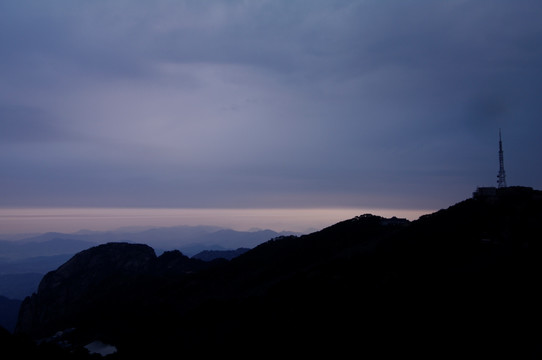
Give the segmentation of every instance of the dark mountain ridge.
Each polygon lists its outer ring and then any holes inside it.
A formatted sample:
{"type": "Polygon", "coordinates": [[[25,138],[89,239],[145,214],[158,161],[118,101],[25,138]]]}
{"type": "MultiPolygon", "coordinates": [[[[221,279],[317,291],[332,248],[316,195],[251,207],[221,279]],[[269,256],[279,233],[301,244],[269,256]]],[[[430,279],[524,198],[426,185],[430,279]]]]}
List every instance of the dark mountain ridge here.
{"type": "Polygon", "coordinates": [[[37,293],[25,299],[22,305],[17,327],[21,329],[29,329],[28,333],[40,337],[53,334],[57,331],[74,326],[70,321],[85,312],[92,312],[98,305],[107,306],[104,302],[112,296],[129,301],[130,292],[122,293],[125,289],[130,289],[146,278],[157,278],[165,274],[172,276],[200,270],[208,265],[204,261],[188,258],[178,251],[168,251],[157,257],[153,249],[147,245],[123,243],[108,243],[85,250],[77,254],[56,270],[46,274],[40,282],[37,293]]]}
{"type": "Polygon", "coordinates": [[[108,244],[84,251],[44,278],[37,293],[23,301],[16,332],[32,335],[35,339],[51,336],[60,329],[75,328],[65,340],[76,346],[98,340],[113,344],[118,348],[117,357],[165,354],[194,355],[242,354],[343,355],[352,353],[382,357],[396,355],[438,358],[463,356],[531,358],[542,355],[540,340],[529,328],[539,323],[541,297],[536,290],[541,278],[542,192],[526,188],[499,189],[496,197],[469,199],[413,222],[367,215],[344,221],[309,235],[279,237],[262,244],[230,261],[223,260],[207,263],[188,258],[177,252],[156,257],[149,247],[131,244],[108,244]]]}
{"type": "MultiPolygon", "coordinates": [[[[36,291],[40,278],[36,280],[36,276],[43,275],[57,268],[77,253],[97,245],[110,242],[119,242],[142,243],[150,245],[159,253],[176,249],[189,256],[205,251],[227,251],[241,247],[253,247],[281,234],[270,230],[244,231],[237,231],[211,226],[177,226],[175,227],[145,227],[123,228],[113,231],[95,231],[83,230],[73,234],[55,233],[47,233],[13,241],[6,241],[0,240],[0,295],[16,299],[23,299],[36,291]]],[[[231,258],[236,253],[216,253],[210,257],[208,253],[203,255],[210,261],[212,256],[231,258]]]]}
{"type": "Polygon", "coordinates": [[[237,257],[250,250],[249,248],[244,248],[243,247],[233,250],[205,250],[191,257],[194,259],[197,259],[205,261],[212,261],[218,259],[222,259],[231,260],[236,257],[237,257]]]}
{"type": "Polygon", "coordinates": [[[13,331],[15,327],[17,320],[17,309],[19,309],[21,302],[20,300],[12,299],[2,296],[0,296],[0,326],[9,331],[13,331]]]}

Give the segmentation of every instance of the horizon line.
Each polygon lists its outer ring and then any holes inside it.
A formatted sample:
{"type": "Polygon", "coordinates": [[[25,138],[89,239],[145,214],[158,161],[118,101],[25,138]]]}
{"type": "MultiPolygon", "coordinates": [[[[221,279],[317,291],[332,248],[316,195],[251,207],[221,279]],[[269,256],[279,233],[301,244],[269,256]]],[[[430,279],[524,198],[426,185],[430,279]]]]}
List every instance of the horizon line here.
{"type": "Polygon", "coordinates": [[[0,207],[0,234],[6,234],[56,232],[76,232],[80,230],[106,231],[128,226],[151,226],[156,227],[187,226],[217,226],[243,231],[254,228],[269,229],[279,232],[286,231],[305,233],[318,230],[353,217],[368,213],[388,218],[394,217],[405,218],[411,221],[436,210],[422,209],[396,209],[369,207],[254,208],[163,208],[129,207],[0,207]]]}

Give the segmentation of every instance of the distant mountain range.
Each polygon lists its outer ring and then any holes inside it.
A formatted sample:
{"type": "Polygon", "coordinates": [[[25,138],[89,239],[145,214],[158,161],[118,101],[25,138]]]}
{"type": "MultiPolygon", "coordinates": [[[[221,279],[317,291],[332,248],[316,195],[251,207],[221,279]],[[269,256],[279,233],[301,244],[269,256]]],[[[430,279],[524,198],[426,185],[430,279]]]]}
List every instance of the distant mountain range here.
{"type": "MultiPolygon", "coordinates": [[[[317,232],[301,236],[280,236],[261,244],[231,260],[219,259],[209,262],[189,258],[178,251],[166,252],[158,256],[149,246],[126,243],[108,243],[82,251],[42,279],[37,293],[23,301],[15,333],[40,340],[43,352],[58,345],[69,351],[66,356],[86,358],[90,343],[115,351],[114,358],[157,358],[169,356],[291,356],[310,357],[315,356],[387,358],[394,357],[439,358],[541,358],[542,343],[536,329],[542,318],[540,310],[542,299],[538,286],[542,277],[542,192],[526,188],[498,189],[496,196],[469,199],[412,222],[397,218],[388,219],[368,214],[344,221],[317,232]]],[[[1,340],[24,355],[24,348],[13,344],[20,339],[2,333],[1,340]]]]}
{"type": "Polygon", "coordinates": [[[0,325],[12,332],[14,327],[19,305],[24,298],[37,291],[39,283],[45,274],[56,269],[66,262],[76,253],[104,243],[113,242],[146,243],[155,248],[157,253],[172,250],[181,250],[183,254],[208,261],[220,258],[228,260],[261,243],[277,236],[294,233],[288,232],[278,233],[270,230],[238,231],[210,226],[180,226],[178,227],[139,227],[121,228],[115,231],[94,231],[84,230],[71,234],[54,232],[42,234],[37,234],[17,240],[0,240],[0,297],[4,299],[1,304],[0,325]]]}
{"type": "Polygon", "coordinates": [[[165,250],[178,249],[188,256],[192,256],[204,250],[236,249],[240,247],[251,248],[274,237],[296,234],[292,232],[284,232],[278,233],[272,230],[240,231],[209,226],[180,226],[176,227],[146,228],[142,231],[126,229],[115,231],[82,231],[70,234],[62,233],[47,233],[15,241],[0,241],[0,259],[8,260],[14,260],[39,256],[49,256],[65,254],[72,254],[98,244],[110,242],[126,242],[147,244],[158,250],[165,250]]]}
{"type": "MultiPolygon", "coordinates": [[[[110,242],[124,242],[149,244],[159,253],[169,250],[179,250],[187,256],[192,256],[204,251],[228,251],[240,248],[251,248],[276,236],[294,234],[290,232],[278,233],[270,230],[238,231],[210,226],[179,226],[175,227],[149,228],[150,227],[124,228],[114,231],[93,231],[85,230],[70,234],[54,232],[36,235],[15,241],[0,240],[0,296],[16,299],[22,299],[36,291],[39,281],[44,274],[57,268],[65,262],[76,253],[97,245],[110,242]]],[[[207,253],[205,258],[209,260],[215,257],[231,257],[226,253],[215,253],[211,256],[207,253]]]]}

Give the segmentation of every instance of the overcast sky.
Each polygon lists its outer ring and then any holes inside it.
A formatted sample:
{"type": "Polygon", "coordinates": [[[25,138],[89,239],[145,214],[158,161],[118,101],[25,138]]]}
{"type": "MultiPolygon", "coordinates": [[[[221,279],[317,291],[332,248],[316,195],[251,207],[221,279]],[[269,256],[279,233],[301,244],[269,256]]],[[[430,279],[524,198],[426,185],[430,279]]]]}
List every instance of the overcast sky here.
{"type": "Polygon", "coordinates": [[[384,1],[256,0],[191,1],[163,0],[150,1],[0,0],[0,202],[2,207],[163,207],[186,208],[359,207],[438,209],[468,198],[477,186],[496,186],[498,167],[498,134],[501,127],[508,184],[542,188],[542,5],[539,0],[384,1]]]}

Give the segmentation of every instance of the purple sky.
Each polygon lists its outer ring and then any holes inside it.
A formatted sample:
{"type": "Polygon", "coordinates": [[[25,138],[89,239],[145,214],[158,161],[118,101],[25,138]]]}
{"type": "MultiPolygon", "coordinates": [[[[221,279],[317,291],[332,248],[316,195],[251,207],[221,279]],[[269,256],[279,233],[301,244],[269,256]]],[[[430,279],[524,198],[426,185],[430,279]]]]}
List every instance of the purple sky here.
{"type": "Polygon", "coordinates": [[[507,184],[542,188],[542,1],[414,1],[298,1],[290,0],[258,1],[153,1],[1,0],[0,5],[0,207],[295,208],[344,207],[408,209],[439,209],[469,197],[476,186],[495,186],[498,169],[498,130],[502,127],[507,184]]]}

